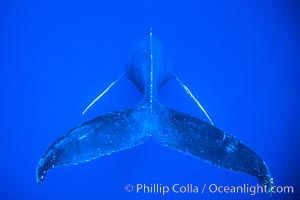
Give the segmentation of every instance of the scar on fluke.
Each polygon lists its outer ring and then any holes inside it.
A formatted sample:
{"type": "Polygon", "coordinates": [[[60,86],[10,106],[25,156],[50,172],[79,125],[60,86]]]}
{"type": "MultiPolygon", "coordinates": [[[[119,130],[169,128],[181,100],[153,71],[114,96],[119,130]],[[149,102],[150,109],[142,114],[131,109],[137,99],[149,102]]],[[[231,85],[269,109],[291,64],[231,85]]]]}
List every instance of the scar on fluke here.
{"type": "Polygon", "coordinates": [[[150,138],[160,144],[211,163],[229,170],[250,174],[256,177],[260,183],[270,191],[273,184],[273,180],[266,164],[256,153],[239,140],[232,135],[215,126],[208,114],[186,85],[174,74],[173,67],[170,57],[159,40],[154,36],[151,29],[149,35],[142,39],[132,50],[129,61],[124,72],[103,91],[83,112],[83,114],[113,86],[126,76],[137,88],[143,95],[142,100],[137,104],[130,107],[102,115],[84,123],[74,128],[59,138],[48,148],[39,161],[36,172],[37,181],[40,185],[44,180],[45,176],[50,169],[60,166],[67,165],[72,165],[89,161],[93,159],[142,144],[150,138]],[[167,107],[160,102],[158,98],[157,92],[170,78],[174,78],[183,88],[208,118],[209,123],[184,113],[167,107]]]}

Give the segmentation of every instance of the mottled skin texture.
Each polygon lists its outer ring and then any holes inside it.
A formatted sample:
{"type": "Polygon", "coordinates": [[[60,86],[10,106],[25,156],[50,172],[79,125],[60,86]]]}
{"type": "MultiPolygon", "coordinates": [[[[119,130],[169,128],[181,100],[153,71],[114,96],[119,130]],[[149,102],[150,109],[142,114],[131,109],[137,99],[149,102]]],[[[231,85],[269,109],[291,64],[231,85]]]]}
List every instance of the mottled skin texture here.
{"type": "Polygon", "coordinates": [[[151,137],[158,143],[163,145],[204,160],[221,167],[250,174],[258,178],[261,184],[270,189],[273,183],[266,165],[263,160],[244,144],[233,136],[210,124],[199,119],[166,107],[159,102],[157,96],[157,89],[169,80],[173,72],[173,67],[171,62],[160,42],[151,35],[140,41],[131,53],[130,61],[126,68],[126,72],[129,78],[142,93],[144,96],[140,103],[132,107],[102,115],[71,130],[53,143],[44,154],[38,164],[37,171],[37,182],[42,183],[48,170],[55,167],[65,165],[76,164],[89,161],[104,155],[108,155],[114,152],[130,148],[143,143],[151,137]]]}

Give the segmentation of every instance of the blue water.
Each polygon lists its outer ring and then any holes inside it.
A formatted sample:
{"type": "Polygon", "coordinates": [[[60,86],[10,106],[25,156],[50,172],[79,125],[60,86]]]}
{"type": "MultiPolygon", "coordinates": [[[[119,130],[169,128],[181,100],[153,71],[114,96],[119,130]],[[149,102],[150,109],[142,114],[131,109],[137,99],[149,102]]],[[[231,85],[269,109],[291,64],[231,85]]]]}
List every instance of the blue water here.
{"type": "MultiPolygon", "coordinates": [[[[0,157],[0,199],[116,199],[285,199],[300,198],[299,147],[300,86],[299,82],[300,52],[300,4],[296,1],[206,1],[162,2],[157,0],[151,1],[111,1],[104,3],[100,1],[55,1],[1,1],[0,10],[0,85],[1,96],[0,157]],[[130,50],[138,40],[148,34],[150,27],[153,27],[153,34],[162,41],[173,58],[176,74],[186,83],[206,109],[217,126],[239,138],[266,161],[276,186],[294,186],[294,194],[257,195],[241,194],[220,194],[207,192],[177,194],[173,193],[163,194],[126,192],[124,188],[126,184],[161,184],[165,186],[193,184],[201,189],[204,184],[230,185],[257,184],[256,178],[245,174],[231,172],[151,142],[86,163],[75,166],[57,168],[50,171],[42,185],[38,186],[36,182],[35,171],[39,159],[49,145],[68,130],[81,123],[99,115],[135,104],[141,99],[141,95],[129,80],[125,79],[112,89],[83,116],[81,112],[98,94],[124,71],[130,50]]],[[[175,81],[171,80],[159,93],[160,100],[168,106],[205,120],[204,116],[195,104],[175,81]]]]}

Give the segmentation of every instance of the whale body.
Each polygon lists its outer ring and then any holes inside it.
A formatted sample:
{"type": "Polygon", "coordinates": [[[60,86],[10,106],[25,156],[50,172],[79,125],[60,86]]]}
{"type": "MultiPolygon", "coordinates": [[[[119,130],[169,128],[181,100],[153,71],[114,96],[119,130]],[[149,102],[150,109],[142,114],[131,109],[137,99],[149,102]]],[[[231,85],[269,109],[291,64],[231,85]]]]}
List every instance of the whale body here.
{"type": "Polygon", "coordinates": [[[126,74],[139,91],[143,93],[143,98],[137,105],[117,111],[111,112],[86,122],[72,129],[59,138],[48,148],[39,161],[36,172],[37,182],[41,184],[49,170],[56,167],[66,165],[72,165],[87,162],[93,159],[142,144],[150,138],[151,138],[159,144],[196,157],[221,167],[234,171],[250,174],[256,177],[260,183],[270,191],[273,183],[270,173],[266,164],[256,153],[239,140],[232,135],[211,124],[189,115],[167,107],[158,101],[157,90],[164,85],[173,76],[173,65],[171,60],[160,41],[152,35],[152,30],[149,35],[141,40],[132,51],[128,64],[126,66],[126,74]]]}

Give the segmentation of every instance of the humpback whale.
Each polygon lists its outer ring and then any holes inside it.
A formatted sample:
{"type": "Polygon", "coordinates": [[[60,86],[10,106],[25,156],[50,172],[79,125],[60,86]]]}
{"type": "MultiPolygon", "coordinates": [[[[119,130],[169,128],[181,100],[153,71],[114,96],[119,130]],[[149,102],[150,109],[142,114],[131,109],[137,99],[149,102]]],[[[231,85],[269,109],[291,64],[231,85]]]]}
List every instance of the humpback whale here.
{"type": "Polygon", "coordinates": [[[266,164],[257,154],[234,136],[222,130],[214,125],[205,110],[188,89],[173,72],[173,66],[168,55],[159,40],[152,35],[152,28],[148,35],[137,44],[130,55],[129,63],[126,66],[126,71],[89,105],[85,111],[97,100],[124,76],[128,76],[131,81],[143,95],[142,99],[137,105],[102,115],[84,123],[72,129],[56,140],[44,153],[38,163],[36,171],[37,182],[41,184],[49,170],[56,167],[66,165],[74,165],[92,160],[105,155],[109,155],[115,152],[131,148],[136,146],[142,144],[150,138],[159,144],[168,147],[211,163],[229,170],[246,173],[255,176],[261,184],[269,191],[274,183],[266,164]],[[175,78],[192,98],[193,98],[209,119],[210,123],[201,120],[197,118],[167,107],[158,100],[157,90],[161,87],[171,78],[175,78]]]}

